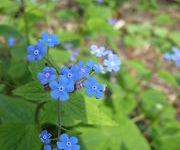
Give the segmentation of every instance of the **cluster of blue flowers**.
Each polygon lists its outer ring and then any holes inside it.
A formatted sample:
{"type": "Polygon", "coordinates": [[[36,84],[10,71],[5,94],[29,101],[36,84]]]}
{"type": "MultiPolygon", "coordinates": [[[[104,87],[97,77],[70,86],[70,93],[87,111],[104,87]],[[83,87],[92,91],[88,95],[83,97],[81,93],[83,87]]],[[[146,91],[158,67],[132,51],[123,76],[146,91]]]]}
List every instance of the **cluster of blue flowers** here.
{"type": "Polygon", "coordinates": [[[176,66],[176,67],[180,68],[180,49],[179,49],[175,47],[172,48],[173,53],[168,53],[167,51],[164,55],[164,58],[171,61],[175,62],[176,66]]]}
{"type": "Polygon", "coordinates": [[[112,25],[116,24],[117,20],[113,18],[109,18],[108,21],[109,24],[112,25]]]}
{"type": "MultiPolygon", "coordinates": [[[[67,134],[62,134],[59,138],[59,139],[56,144],[57,144],[57,147],[55,148],[53,148],[53,150],[58,150],[56,149],[63,150],[80,150],[80,145],[78,145],[78,140],[77,138],[73,136],[69,138],[67,134]]],[[[50,139],[52,135],[45,130],[40,134],[40,139],[43,144],[44,142],[44,150],[50,150],[52,149],[50,143],[51,141],[51,139],[50,139]]]]}
{"type": "Polygon", "coordinates": [[[41,36],[43,37],[39,40],[39,41],[35,46],[31,45],[27,48],[27,54],[28,52],[27,59],[28,61],[33,62],[35,60],[40,61],[43,57],[44,56],[45,56],[47,51],[47,47],[54,47],[60,44],[60,41],[59,41],[57,36],[53,34],[51,35],[47,34],[49,33],[43,32],[41,36]]]}
{"type": "Polygon", "coordinates": [[[99,47],[99,49],[96,45],[92,45],[91,47],[91,51],[90,51],[92,55],[96,55],[95,56],[100,58],[102,59],[104,67],[101,65],[99,63],[99,67],[102,73],[104,72],[104,68],[105,67],[107,68],[105,69],[109,72],[115,71],[116,72],[120,70],[121,61],[120,60],[116,54],[113,54],[113,52],[109,50],[105,50],[105,48],[103,47],[99,47]]]}

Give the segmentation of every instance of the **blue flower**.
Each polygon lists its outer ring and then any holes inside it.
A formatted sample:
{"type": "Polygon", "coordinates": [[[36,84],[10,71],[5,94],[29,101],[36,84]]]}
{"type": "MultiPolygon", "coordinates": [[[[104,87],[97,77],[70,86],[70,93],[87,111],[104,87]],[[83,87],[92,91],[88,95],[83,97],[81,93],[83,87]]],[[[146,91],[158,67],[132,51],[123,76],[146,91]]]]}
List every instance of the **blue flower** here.
{"type": "Polygon", "coordinates": [[[105,72],[103,66],[100,64],[96,64],[95,67],[97,68],[98,72],[102,73],[103,75],[105,72]]]}
{"type": "Polygon", "coordinates": [[[40,38],[40,42],[44,44],[49,47],[54,47],[60,44],[60,41],[59,41],[57,36],[54,34],[49,35],[47,32],[44,32],[41,34],[42,38],[41,40],[40,38]]]}
{"type": "Polygon", "coordinates": [[[10,37],[9,39],[8,37],[8,45],[9,47],[13,47],[15,43],[15,38],[14,37],[10,37]]]}
{"type": "Polygon", "coordinates": [[[78,71],[79,71],[78,68],[78,66],[76,65],[74,65],[69,68],[71,69],[69,69],[65,66],[60,69],[60,73],[65,76],[70,80],[75,81],[79,80],[80,78],[78,71]]]}
{"type": "Polygon", "coordinates": [[[43,130],[45,131],[42,131],[40,135],[40,139],[42,143],[49,144],[50,142],[50,140],[51,134],[46,131],[48,130],[43,130]]]}
{"type": "Polygon", "coordinates": [[[176,66],[176,67],[180,67],[180,49],[179,49],[175,47],[172,48],[173,53],[172,54],[170,53],[165,53],[164,55],[165,59],[170,60],[175,62],[176,66]]]}
{"type": "Polygon", "coordinates": [[[87,77],[85,78],[89,78],[90,77],[91,67],[87,66],[89,65],[85,66],[83,61],[80,61],[79,64],[79,70],[80,78],[87,77]]]}
{"type": "Polygon", "coordinates": [[[91,81],[85,80],[83,84],[86,89],[86,92],[89,97],[92,97],[94,94],[96,98],[99,99],[103,97],[104,97],[105,86],[104,85],[100,83],[101,84],[98,84],[96,78],[93,77],[89,80],[91,81]]]}
{"type": "Polygon", "coordinates": [[[89,60],[89,62],[87,64],[88,67],[93,68],[91,69],[97,73],[101,70],[98,69],[100,69],[99,65],[95,64],[95,62],[91,60],[89,60]]]}
{"type": "Polygon", "coordinates": [[[44,148],[44,150],[51,150],[51,146],[49,145],[45,145],[44,148]]]}
{"type": "Polygon", "coordinates": [[[99,47],[99,49],[96,45],[92,45],[91,48],[90,53],[91,51],[91,54],[96,56],[97,57],[102,57],[104,54],[105,48],[103,47],[99,47]]]}
{"type": "Polygon", "coordinates": [[[63,150],[63,149],[66,150],[79,150],[80,149],[80,145],[78,145],[78,139],[77,138],[73,136],[69,138],[67,134],[62,134],[60,137],[60,139],[57,143],[57,145],[58,149],[63,150]]]}
{"type": "Polygon", "coordinates": [[[110,25],[114,25],[116,23],[116,19],[112,18],[110,18],[109,17],[108,22],[110,25]]]}
{"type": "Polygon", "coordinates": [[[107,70],[107,71],[112,72],[113,71],[117,72],[120,68],[121,62],[118,57],[117,55],[113,54],[111,55],[109,55],[107,59],[104,60],[104,65],[106,66],[107,70]]]}
{"type": "Polygon", "coordinates": [[[55,81],[50,82],[50,88],[52,89],[51,93],[51,97],[56,100],[57,99],[62,100],[60,101],[65,101],[69,99],[68,91],[69,92],[73,92],[74,90],[74,82],[71,80],[67,80],[69,79],[65,76],[61,75],[59,75],[59,83],[58,83],[55,81]]]}
{"type": "Polygon", "coordinates": [[[43,73],[38,73],[37,76],[38,80],[40,80],[41,84],[45,85],[46,84],[50,81],[52,81],[56,79],[56,74],[55,76],[56,72],[56,69],[47,67],[45,67],[42,72],[43,73]]]}
{"type": "Polygon", "coordinates": [[[43,45],[39,43],[34,46],[30,45],[27,49],[27,54],[28,52],[27,59],[28,61],[33,62],[36,58],[38,62],[39,61],[43,58],[42,57],[46,54],[46,48],[42,46],[43,45]]]}

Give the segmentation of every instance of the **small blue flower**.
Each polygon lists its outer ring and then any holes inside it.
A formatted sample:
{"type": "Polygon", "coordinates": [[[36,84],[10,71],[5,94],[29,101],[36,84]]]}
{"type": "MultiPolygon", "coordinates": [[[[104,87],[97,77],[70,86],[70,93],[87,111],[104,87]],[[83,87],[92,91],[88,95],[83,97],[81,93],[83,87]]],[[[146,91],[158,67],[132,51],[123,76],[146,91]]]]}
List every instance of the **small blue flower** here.
{"type": "Polygon", "coordinates": [[[8,45],[9,47],[13,47],[15,44],[15,38],[14,37],[10,37],[9,39],[8,37],[8,45]]]}
{"type": "Polygon", "coordinates": [[[85,66],[83,61],[80,61],[79,64],[79,68],[80,78],[84,78],[83,77],[89,78],[90,77],[91,67],[87,66],[89,65],[85,66]]]}
{"type": "Polygon", "coordinates": [[[57,99],[62,100],[60,101],[65,101],[69,99],[68,91],[69,92],[73,92],[74,90],[74,82],[71,80],[67,80],[69,79],[65,76],[61,75],[59,75],[59,83],[58,83],[55,81],[50,82],[50,88],[52,89],[51,93],[51,97],[56,100],[57,99]]]}
{"type": "Polygon", "coordinates": [[[120,68],[121,62],[118,57],[117,55],[113,54],[111,55],[109,55],[107,59],[104,60],[104,65],[106,66],[107,70],[107,71],[112,72],[113,71],[117,72],[120,68]]]}
{"type": "Polygon", "coordinates": [[[108,22],[110,25],[114,25],[116,23],[116,19],[112,18],[110,18],[109,17],[108,22]]]}
{"type": "Polygon", "coordinates": [[[79,69],[77,65],[74,65],[69,68],[71,69],[69,69],[65,66],[60,69],[60,73],[68,78],[69,80],[76,81],[80,79],[79,72],[78,74],[79,69]]]}
{"type": "Polygon", "coordinates": [[[180,67],[180,49],[179,49],[175,47],[172,48],[173,53],[171,54],[172,53],[167,53],[167,51],[164,55],[165,59],[170,60],[175,62],[176,66],[176,67],[180,67]]]}
{"type": "Polygon", "coordinates": [[[100,71],[99,68],[100,70],[99,65],[95,64],[95,62],[91,60],[89,60],[89,62],[87,64],[88,67],[93,68],[91,69],[97,73],[100,71]]]}
{"type": "Polygon", "coordinates": [[[45,145],[44,148],[44,150],[51,150],[51,146],[49,145],[45,145]]]}
{"type": "Polygon", "coordinates": [[[99,72],[103,74],[105,73],[103,66],[101,64],[97,64],[96,67],[98,71],[99,72]]]}
{"type": "Polygon", "coordinates": [[[104,1],[105,0],[95,0],[97,3],[102,4],[104,1]]]}
{"type": "Polygon", "coordinates": [[[104,54],[105,48],[103,47],[99,47],[99,49],[96,45],[92,45],[91,47],[91,51],[90,51],[92,55],[95,55],[97,57],[102,57],[104,54]]]}
{"type": "Polygon", "coordinates": [[[60,137],[60,139],[57,143],[57,145],[58,149],[63,150],[63,149],[66,150],[80,150],[80,145],[78,145],[78,139],[77,138],[73,136],[69,138],[67,134],[62,134],[60,137]]]}
{"type": "Polygon", "coordinates": [[[50,140],[51,134],[46,131],[48,130],[43,130],[45,131],[42,131],[40,135],[40,139],[42,143],[49,144],[50,142],[50,140]]]}
{"type": "Polygon", "coordinates": [[[41,40],[40,38],[40,42],[44,44],[49,47],[54,47],[60,44],[60,41],[59,41],[57,36],[54,34],[49,35],[47,32],[44,32],[41,34],[42,38],[41,40]]]}
{"type": "Polygon", "coordinates": [[[40,80],[41,84],[45,85],[46,84],[51,81],[55,80],[56,78],[56,74],[55,76],[56,72],[56,69],[47,67],[45,67],[42,72],[43,73],[38,73],[37,76],[38,80],[40,80]]]}
{"type": "Polygon", "coordinates": [[[104,97],[105,86],[104,85],[100,83],[101,84],[98,84],[96,78],[93,77],[89,80],[91,81],[85,80],[83,84],[86,89],[86,92],[89,97],[92,97],[94,94],[96,98],[99,99],[103,97],[104,97]]]}
{"type": "Polygon", "coordinates": [[[28,61],[33,62],[36,58],[38,62],[39,61],[43,58],[42,57],[46,54],[46,48],[42,46],[43,45],[39,43],[34,46],[30,45],[27,49],[27,54],[28,52],[27,59],[28,61]]]}

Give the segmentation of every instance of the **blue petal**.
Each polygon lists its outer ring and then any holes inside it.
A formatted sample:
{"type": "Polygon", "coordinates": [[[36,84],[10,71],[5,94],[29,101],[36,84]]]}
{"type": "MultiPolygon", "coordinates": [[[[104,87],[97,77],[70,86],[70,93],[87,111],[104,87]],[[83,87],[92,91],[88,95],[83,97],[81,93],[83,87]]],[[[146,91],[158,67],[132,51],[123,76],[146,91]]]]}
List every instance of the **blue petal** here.
{"type": "Polygon", "coordinates": [[[38,73],[37,76],[38,80],[42,80],[44,78],[44,74],[42,73],[38,73]]]}
{"type": "Polygon", "coordinates": [[[56,69],[55,68],[51,68],[50,72],[51,74],[55,74],[56,73],[56,69]]]}
{"type": "Polygon", "coordinates": [[[98,90],[105,91],[105,85],[101,83],[98,85],[98,90]]]}
{"type": "Polygon", "coordinates": [[[56,75],[51,75],[50,77],[50,81],[54,81],[56,79],[56,75]]]}
{"type": "Polygon", "coordinates": [[[43,39],[48,39],[49,37],[49,36],[47,32],[43,32],[41,35],[43,39]]]}
{"type": "Polygon", "coordinates": [[[43,73],[45,73],[49,72],[49,67],[45,67],[43,70],[43,73]]]}
{"type": "Polygon", "coordinates": [[[31,44],[27,49],[27,53],[29,54],[33,54],[34,50],[34,48],[31,44]]]}
{"type": "Polygon", "coordinates": [[[51,83],[50,81],[50,88],[53,89],[57,89],[59,86],[57,82],[56,81],[52,81],[51,83]]]}
{"type": "Polygon", "coordinates": [[[80,145],[72,145],[72,150],[80,150],[80,145]]]}
{"type": "Polygon", "coordinates": [[[96,98],[99,99],[103,97],[104,97],[104,93],[98,90],[96,90],[95,93],[96,98]]]}
{"type": "Polygon", "coordinates": [[[33,62],[35,59],[34,55],[28,55],[27,58],[28,61],[33,62]]]}
{"type": "Polygon", "coordinates": [[[78,139],[76,137],[72,136],[70,139],[71,144],[73,144],[73,145],[78,143],[78,139]]]}
{"type": "Polygon", "coordinates": [[[64,91],[60,93],[60,99],[61,101],[65,101],[69,99],[68,93],[64,91]]]}
{"type": "Polygon", "coordinates": [[[65,143],[69,140],[68,135],[64,133],[64,135],[63,133],[60,137],[60,141],[65,142],[65,143]]]}
{"type": "Polygon", "coordinates": [[[40,61],[42,59],[42,55],[38,55],[37,57],[37,61],[40,61]]]}
{"type": "Polygon", "coordinates": [[[73,92],[74,90],[74,82],[73,81],[69,81],[68,85],[66,87],[67,92],[73,92]]]}
{"type": "Polygon", "coordinates": [[[91,88],[87,88],[86,92],[89,97],[92,97],[94,93],[92,89],[91,88]]]}
{"type": "Polygon", "coordinates": [[[97,83],[97,79],[93,77],[90,79],[90,84],[92,85],[96,85],[97,83]]]}
{"type": "Polygon", "coordinates": [[[48,83],[48,79],[44,78],[45,79],[40,80],[41,84],[45,85],[46,84],[48,83]]]}
{"type": "Polygon", "coordinates": [[[65,144],[62,142],[57,142],[57,145],[58,149],[64,149],[65,148],[65,144]]]}
{"type": "Polygon", "coordinates": [[[60,75],[59,76],[59,84],[62,85],[66,85],[68,82],[68,80],[66,76],[60,75]]]}
{"type": "Polygon", "coordinates": [[[44,148],[44,150],[51,150],[51,146],[49,145],[45,145],[44,148]]]}
{"type": "Polygon", "coordinates": [[[55,91],[51,91],[51,97],[56,100],[59,98],[60,94],[61,93],[57,90],[53,90],[55,91]]]}
{"type": "Polygon", "coordinates": [[[85,80],[83,83],[84,87],[88,88],[90,85],[90,84],[88,80],[85,80]]]}
{"type": "Polygon", "coordinates": [[[65,66],[61,68],[60,71],[61,74],[66,75],[68,74],[69,70],[69,69],[65,66]]]}
{"type": "Polygon", "coordinates": [[[40,49],[40,53],[43,55],[47,54],[46,53],[46,47],[43,47],[40,49]]]}

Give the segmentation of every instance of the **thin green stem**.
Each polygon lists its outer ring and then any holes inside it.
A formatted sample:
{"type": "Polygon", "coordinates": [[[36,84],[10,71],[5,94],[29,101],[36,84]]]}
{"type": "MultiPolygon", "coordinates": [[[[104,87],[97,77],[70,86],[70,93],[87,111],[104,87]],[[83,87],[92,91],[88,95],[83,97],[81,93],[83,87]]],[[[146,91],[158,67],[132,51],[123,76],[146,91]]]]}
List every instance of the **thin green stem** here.
{"type": "Polygon", "coordinates": [[[29,45],[30,41],[29,34],[28,21],[26,9],[25,1],[23,0],[21,0],[21,6],[23,10],[23,15],[25,30],[25,34],[27,45],[29,45]]]}
{"type": "Polygon", "coordinates": [[[60,100],[58,100],[58,137],[60,137],[61,132],[60,119],[60,100]]]}

